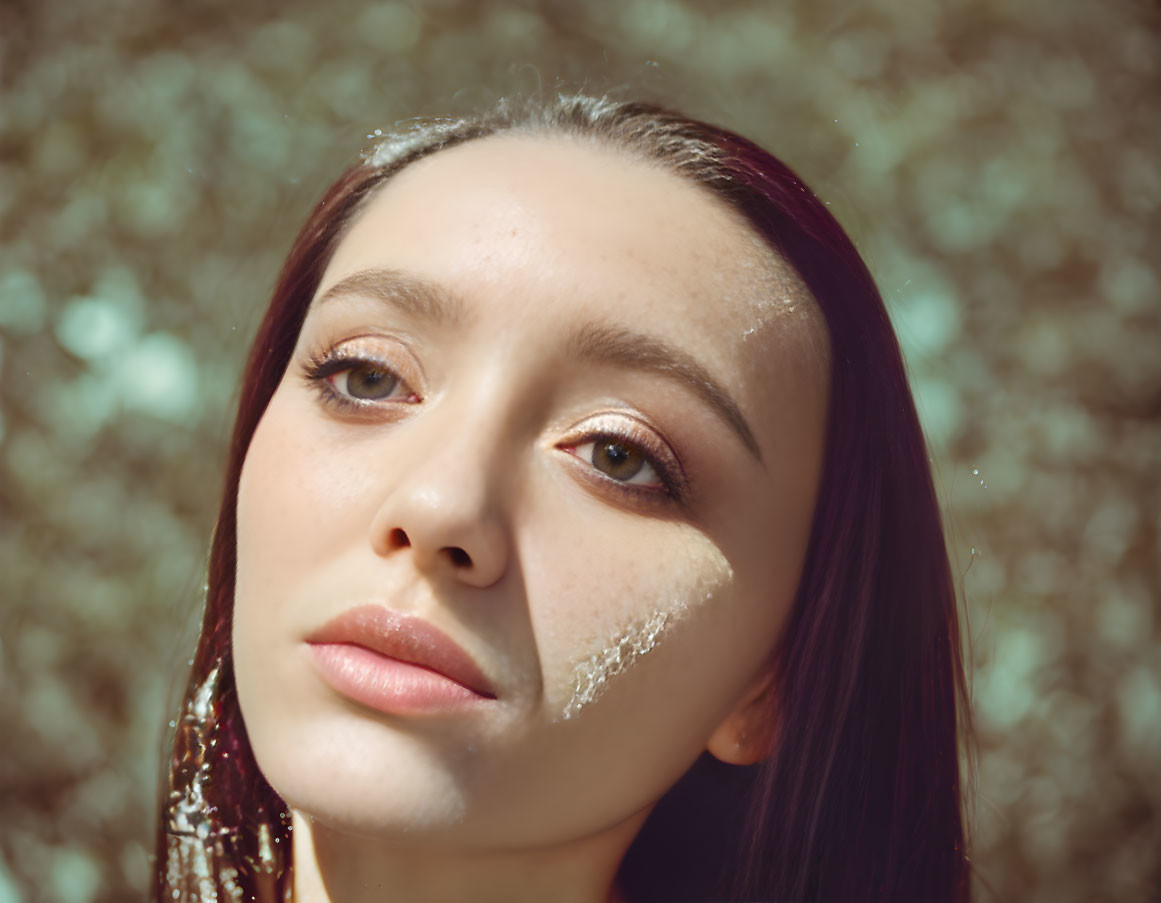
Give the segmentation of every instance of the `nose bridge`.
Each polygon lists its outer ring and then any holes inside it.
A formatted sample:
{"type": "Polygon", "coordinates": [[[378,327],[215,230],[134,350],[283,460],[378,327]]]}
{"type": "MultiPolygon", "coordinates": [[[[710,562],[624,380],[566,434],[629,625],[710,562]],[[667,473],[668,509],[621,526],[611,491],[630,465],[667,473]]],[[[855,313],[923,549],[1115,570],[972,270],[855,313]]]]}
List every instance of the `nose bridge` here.
{"type": "Polygon", "coordinates": [[[478,380],[468,392],[449,394],[432,402],[397,434],[398,469],[373,519],[371,541],[376,552],[383,556],[410,554],[421,571],[451,575],[471,585],[488,586],[500,579],[507,568],[511,541],[508,498],[515,461],[505,462],[504,454],[515,450],[511,437],[506,434],[504,404],[496,386],[488,387],[488,380],[478,380]]]}
{"type": "Polygon", "coordinates": [[[434,418],[427,423],[417,424],[415,466],[412,472],[404,475],[399,487],[404,496],[411,495],[426,507],[471,520],[498,513],[500,489],[493,447],[496,443],[488,433],[488,423],[475,423],[473,418],[434,418]]]}
{"type": "Polygon", "coordinates": [[[506,385],[503,363],[497,355],[489,365],[472,368],[459,379],[442,398],[437,399],[415,424],[417,450],[421,456],[420,467],[439,486],[458,484],[465,492],[462,502],[490,508],[499,504],[511,461],[505,459],[505,452],[513,452],[512,389],[506,385]]]}

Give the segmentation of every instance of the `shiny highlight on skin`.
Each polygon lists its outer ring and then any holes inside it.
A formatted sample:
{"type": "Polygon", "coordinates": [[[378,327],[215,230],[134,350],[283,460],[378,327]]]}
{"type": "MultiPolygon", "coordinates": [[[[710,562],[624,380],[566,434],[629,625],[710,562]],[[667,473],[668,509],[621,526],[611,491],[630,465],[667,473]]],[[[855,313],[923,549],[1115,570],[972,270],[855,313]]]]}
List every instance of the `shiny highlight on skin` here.
{"type": "Polygon", "coordinates": [[[733,570],[724,559],[719,559],[717,574],[706,581],[702,597],[692,602],[688,599],[675,599],[671,604],[625,626],[604,643],[600,649],[574,663],[571,674],[572,693],[561,714],[555,721],[570,720],[578,716],[582,709],[604,695],[613,679],[627,672],[647,654],[658,648],[678,625],[685,622],[691,614],[713,600],[720,590],[733,576],[733,570]]]}
{"type": "Polygon", "coordinates": [[[765,265],[756,268],[753,262],[748,260],[737,268],[742,272],[750,270],[748,291],[752,300],[749,305],[751,320],[742,328],[741,339],[747,341],[774,323],[788,320],[806,322],[806,335],[811,336],[808,344],[812,357],[806,356],[802,360],[813,362],[826,361],[827,347],[826,328],[807,288],[800,277],[784,260],[770,253],[770,249],[757,237],[751,237],[749,241],[758,260],[765,258],[765,265]]]}
{"type": "Polygon", "coordinates": [[[610,680],[619,675],[656,647],[666,629],[677,619],[673,611],[661,610],[627,628],[604,648],[578,663],[573,669],[572,678],[573,692],[561,715],[564,721],[576,716],[584,706],[594,701],[603,694],[610,680]]]}

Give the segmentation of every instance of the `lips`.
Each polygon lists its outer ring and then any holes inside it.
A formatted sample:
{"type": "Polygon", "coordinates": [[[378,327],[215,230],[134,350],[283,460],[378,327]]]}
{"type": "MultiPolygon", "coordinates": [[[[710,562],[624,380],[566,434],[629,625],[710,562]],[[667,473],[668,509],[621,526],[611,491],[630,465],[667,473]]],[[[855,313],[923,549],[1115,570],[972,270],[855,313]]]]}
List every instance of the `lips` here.
{"type": "Polygon", "coordinates": [[[495,693],[488,679],[470,655],[440,630],[416,617],[373,605],[366,605],[349,610],[335,618],[306,638],[310,644],[345,644],[358,646],[395,660],[423,667],[442,675],[485,698],[495,698],[495,693]]]}

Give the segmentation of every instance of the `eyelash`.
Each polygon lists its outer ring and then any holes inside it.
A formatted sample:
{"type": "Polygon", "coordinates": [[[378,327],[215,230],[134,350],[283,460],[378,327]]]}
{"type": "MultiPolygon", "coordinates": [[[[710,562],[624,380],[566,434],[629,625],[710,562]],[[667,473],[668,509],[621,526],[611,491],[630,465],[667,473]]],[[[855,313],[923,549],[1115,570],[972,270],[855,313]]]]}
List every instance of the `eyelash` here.
{"type": "MultiPolygon", "coordinates": [[[[591,461],[586,462],[592,478],[615,491],[638,500],[684,502],[689,494],[689,481],[676,457],[658,440],[623,425],[621,414],[616,421],[607,421],[595,429],[582,427],[557,447],[582,460],[575,450],[588,444],[613,443],[626,446],[639,454],[653,470],[660,482],[660,487],[631,483],[616,479],[599,471],[591,461]]],[[[366,368],[385,373],[397,380],[400,387],[410,390],[410,386],[396,368],[380,358],[363,354],[355,354],[340,348],[313,353],[305,363],[303,372],[306,382],[317,392],[324,405],[344,414],[366,414],[388,403],[399,404],[399,399],[356,399],[337,388],[330,379],[344,372],[366,368]]],[[[423,400],[413,390],[401,402],[413,404],[423,400]]],[[[602,421],[602,414],[588,420],[602,421]]]]}
{"type": "MultiPolygon", "coordinates": [[[[410,390],[410,386],[395,367],[380,359],[363,355],[352,354],[338,349],[313,354],[304,365],[304,376],[309,385],[317,391],[324,404],[342,413],[364,413],[385,403],[391,399],[356,399],[340,390],[332,383],[331,378],[344,372],[365,368],[385,373],[397,380],[399,387],[410,390]]],[[[415,403],[421,400],[414,391],[400,400],[404,403],[415,403]]],[[[399,399],[392,403],[400,403],[399,399]]]]}

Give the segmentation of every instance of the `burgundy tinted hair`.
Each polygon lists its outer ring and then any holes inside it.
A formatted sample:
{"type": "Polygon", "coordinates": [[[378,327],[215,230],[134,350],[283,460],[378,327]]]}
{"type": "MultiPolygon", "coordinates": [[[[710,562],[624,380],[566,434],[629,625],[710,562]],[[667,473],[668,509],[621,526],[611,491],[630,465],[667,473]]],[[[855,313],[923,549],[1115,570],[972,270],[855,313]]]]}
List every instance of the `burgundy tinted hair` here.
{"type": "Polygon", "coordinates": [[[632,900],[967,901],[968,891],[959,755],[968,724],[955,592],[925,446],[895,337],[873,279],[840,225],[795,174],[768,152],[730,132],[651,105],[567,95],[546,105],[501,107],[475,119],[421,123],[386,142],[329,188],[294,241],[248,359],[212,551],[204,620],[172,756],[168,794],[158,835],[157,900],[289,900],[291,860],[288,808],[262,777],[251,752],[235,696],[230,639],[234,591],[237,487],[250,439],[291,357],[306,311],[337,243],[376,189],[409,163],[448,147],[502,132],[561,135],[601,144],[656,163],[709,189],[730,205],[799,273],[826,318],[831,348],[831,382],[825,460],[803,576],[776,655],[778,749],[767,761],[746,767],[724,765],[706,753],[658,804],[620,866],[619,881],[632,900]]]}

